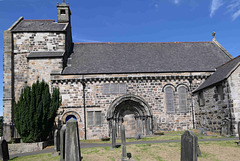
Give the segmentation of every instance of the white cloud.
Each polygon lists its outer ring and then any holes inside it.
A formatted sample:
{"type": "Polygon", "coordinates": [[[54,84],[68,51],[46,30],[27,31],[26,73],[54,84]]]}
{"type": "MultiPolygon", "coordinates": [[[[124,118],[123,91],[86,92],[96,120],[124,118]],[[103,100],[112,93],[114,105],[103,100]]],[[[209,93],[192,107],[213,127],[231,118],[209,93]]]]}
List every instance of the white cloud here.
{"type": "Polygon", "coordinates": [[[234,12],[232,16],[232,20],[234,20],[240,16],[240,8],[238,11],[234,12]]]}
{"type": "Polygon", "coordinates": [[[179,0],[174,0],[174,3],[177,4],[181,1],[179,0]]]}
{"type": "Polygon", "coordinates": [[[232,21],[233,20],[237,19],[240,15],[240,0],[232,0],[227,6],[227,11],[231,13],[232,17],[232,21]]]}
{"type": "Polygon", "coordinates": [[[213,16],[218,9],[223,5],[223,0],[212,0],[212,2],[210,10],[210,17],[214,17],[213,16]]]}

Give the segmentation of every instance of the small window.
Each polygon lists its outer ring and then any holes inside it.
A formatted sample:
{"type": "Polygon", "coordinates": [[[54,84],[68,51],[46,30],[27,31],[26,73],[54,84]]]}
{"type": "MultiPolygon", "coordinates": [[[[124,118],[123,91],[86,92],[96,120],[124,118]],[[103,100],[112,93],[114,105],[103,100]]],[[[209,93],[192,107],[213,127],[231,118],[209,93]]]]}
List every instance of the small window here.
{"type": "Polygon", "coordinates": [[[88,126],[93,126],[93,111],[89,111],[88,113],[87,111],[87,120],[88,126]]]}
{"type": "Polygon", "coordinates": [[[65,11],[66,10],[60,10],[60,14],[66,14],[65,11]]]}
{"type": "Polygon", "coordinates": [[[165,95],[166,103],[167,113],[174,113],[175,112],[174,105],[174,95],[172,87],[166,87],[165,90],[165,95]]]}
{"type": "Polygon", "coordinates": [[[88,111],[87,114],[87,120],[88,126],[101,126],[101,111],[88,111]]]}
{"type": "Polygon", "coordinates": [[[216,87],[218,95],[220,100],[224,100],[223,88],[222,85],[217,85],[216,87]]]}
{"type": "Polygon", "coordinates": [[[187,91],[186,87],[182,86],[178,88],[179,103],[179,108],[180,112],[186,112],[187,110],[187,91]]]}
{"type": "Polygon", "coordinates": [[[204,106],[204,101],[205,103],[203,92],[202,90],[200,93],[199,91],[199,106],[204,106]]]}
{"type": "Polygon", "coordinates": [[[125,94],[127,92],[127,88],[126,84],[122,83],[110,83],[108,84],[104,84],[103,87],[103,94],[107,95],[112,94],[114,95],[119,94],[125,94]]]}

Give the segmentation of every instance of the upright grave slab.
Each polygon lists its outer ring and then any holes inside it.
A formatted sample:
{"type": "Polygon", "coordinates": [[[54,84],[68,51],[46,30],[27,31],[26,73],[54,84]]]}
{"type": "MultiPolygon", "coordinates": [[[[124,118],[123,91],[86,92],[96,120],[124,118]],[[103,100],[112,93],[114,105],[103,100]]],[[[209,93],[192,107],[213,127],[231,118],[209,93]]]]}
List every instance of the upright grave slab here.
{"type": "Polygon", "coordinates": [[[114,123],[112,126],[112,148],[116,148],[116,127],[114,123]]]}
{"type": "Polygon", "coordinates": [[[181,137],[181,161],[197,161],[198,145],[198,139],[193,132],[188,130],[189,131],[185,131],[184,133],[181,137]]]}
{"type": "Polygon", "coordinates": [[[122,153],[122,159],[120,160],[124,161],[127,161],[129,159],[127,157],[126,144],[125,129],[124,125],[121,124],[120,128],[121,130],[121,139],[122,153]]]}
{"type": "Polygon", "coordinates": [[[81,159],[80,142],[79,138],[78,125],[77,121],[75,119],[71,118],[68,122],[67,120],[66,126],[65,143],[65,160],[68,161],[80,161],[81,159]]]}
{"type": "Polygon", "coordinates": [[[60,161],[65,161],[65,138],[66,128],[66,124],[64,124],[61,129],[60,132],[60,161]]]}
{"type": "Polygon", "coordinates": [[[60,133],[59,129],[56,129],[54,133],[54,150],[57,152],[61,151],[60,150],[60,133]]]}
{"type": "Polygon", "coordinates": [[[0,143],[0,160],[3,161],[8,161],[9,160],[9,156],[8,143],[7,144],[6,140],[1,140],[0,143]]]}

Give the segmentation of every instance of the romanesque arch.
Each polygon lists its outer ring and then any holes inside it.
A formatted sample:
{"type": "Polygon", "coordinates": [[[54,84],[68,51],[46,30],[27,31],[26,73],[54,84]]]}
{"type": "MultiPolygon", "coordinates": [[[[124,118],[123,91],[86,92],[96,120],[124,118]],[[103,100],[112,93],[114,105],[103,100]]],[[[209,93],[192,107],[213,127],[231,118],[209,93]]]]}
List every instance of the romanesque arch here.
{"type": "Polygon", "coordinates": [[[109,123],[109,130],[110,134],[113,126],[117,128],[117,132],[119,135],[119,125],[124,124],[127,118],[126,117],[131,120],[129,122],[133,123],[134,125],[133,130],[136,126],[136,130],[133,135],[137,135],[137,133],[145,135],[150,135],[152,132],[152,114],[151,109],[148,103],[142,98],[138,96],[130,94],[129,94],[119,97],[113,101],[108,110],[107,115],[107,119],[109,123]]]}
{"type": "Polygon", "coordinates": [[[75,116],[75,117],[77,120],[79,124],[81,121],[80,115],[76,112],[74,111],[69,111],[65,113],[64,113],[61,119],[62,122],[65,123],[66,123],[66,118],[71,115],[75,116]]]}

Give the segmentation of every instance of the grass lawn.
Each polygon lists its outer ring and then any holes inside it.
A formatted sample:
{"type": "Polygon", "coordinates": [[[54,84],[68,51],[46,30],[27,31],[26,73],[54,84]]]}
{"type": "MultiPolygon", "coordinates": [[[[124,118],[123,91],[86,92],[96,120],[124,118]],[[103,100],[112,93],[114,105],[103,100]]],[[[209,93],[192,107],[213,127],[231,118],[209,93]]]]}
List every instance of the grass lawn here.
{"type": "MultiPolygon", "coordinates": [[[[147,144],[131,145],[127,145],[127,152],[132,153],[132,156],[135,161],[175,161],[180,161],[180,147],[181,147],[180,143],[158,143],[156,144],[147,144]]],[[[240,156],[240,148],[232,141],[216,141],[212,142],[198,142],[203,156],[198,158],[199,161],[235,161],[239,160],[240,156]]],[[[96,148],[87,148],[81,149],[82,156],[84,161],[119,161],[121,154],[121,147],[113,150],[108,147],[98,147],[96,148]]],[[[53,157],[50,153],[41,154],[37,155],[22,157],[12,159],[10,160],[17,161],[59,161],[60,157],[53,157]]]]}
{"type": "MultiPolygon", "coordinates": [[[[127,145],[127,152],[131,153],[134,160],[137,161],[158,161],[167,160],[165,161],[173,160],[180,161],[180,153],[181,143],[158,143],[156,144],[149,144],[127,145]]],[[[215,141],[211,142],[198,142],[203,156],[198,158],[199,161],[224,161],[228,160],[231,161],[235,161],[239,160],[240,156],[240,147],[236,145],[235,141],[215,141]]],[[[118,161],[121,157],[121,148],[114,149],[110,149],[110,147],[98,147],[96,148],[87,148],[81,149],[81,153],[84,161],[118,161]]],[[[49,152],[44,154],[34,155],[30,156],[14,158],[10,160],[17,161],[59,161],[61,157],[57,156],[53,157],[49,152]]],[[[185,132],[181,132],[166,132],[165,135],[148,137],[139,140],[131,139],[127,139],[127,142],[139,141],[158,140],[177,140],[181,139],[181,135],[185,132]]],[[[208,132],[207,136],[200,135],[197,130],[193,130],[198,137],[198,139],[204,139],[217,138],[222,137],[216,134],[208,132]]],[[[109,141],[105,142],[98,140],[81,140],[81,142],[90,143],[112,143],[109,141]]]]}
{"type": "MultiPolygon", "coordinates": [[[[181,135],[185,132],[183,131],[167,131],[169,132],[165,132],[164,135],[156,136],[147,137],[137,140],[134,138],[132,138],[126,139],[126,142],[142,141],[146,141],[161,140],[179,140],[181,139],[181,135]]],[[[199,139],[210,139],[223,137],[218,134],[210,132],[207,132],[208,135],[203,135],[199,134],[198,130],[192,130],[198,138],[199,139]]],[[[88,143],[111,143],[111,141],[101,141],[100,139],[98,140],[81,140],[81,142],[88,143]]],[[[119,143],[122,141],[119,139],[117,139],[117,143],[119,143]]]]}

